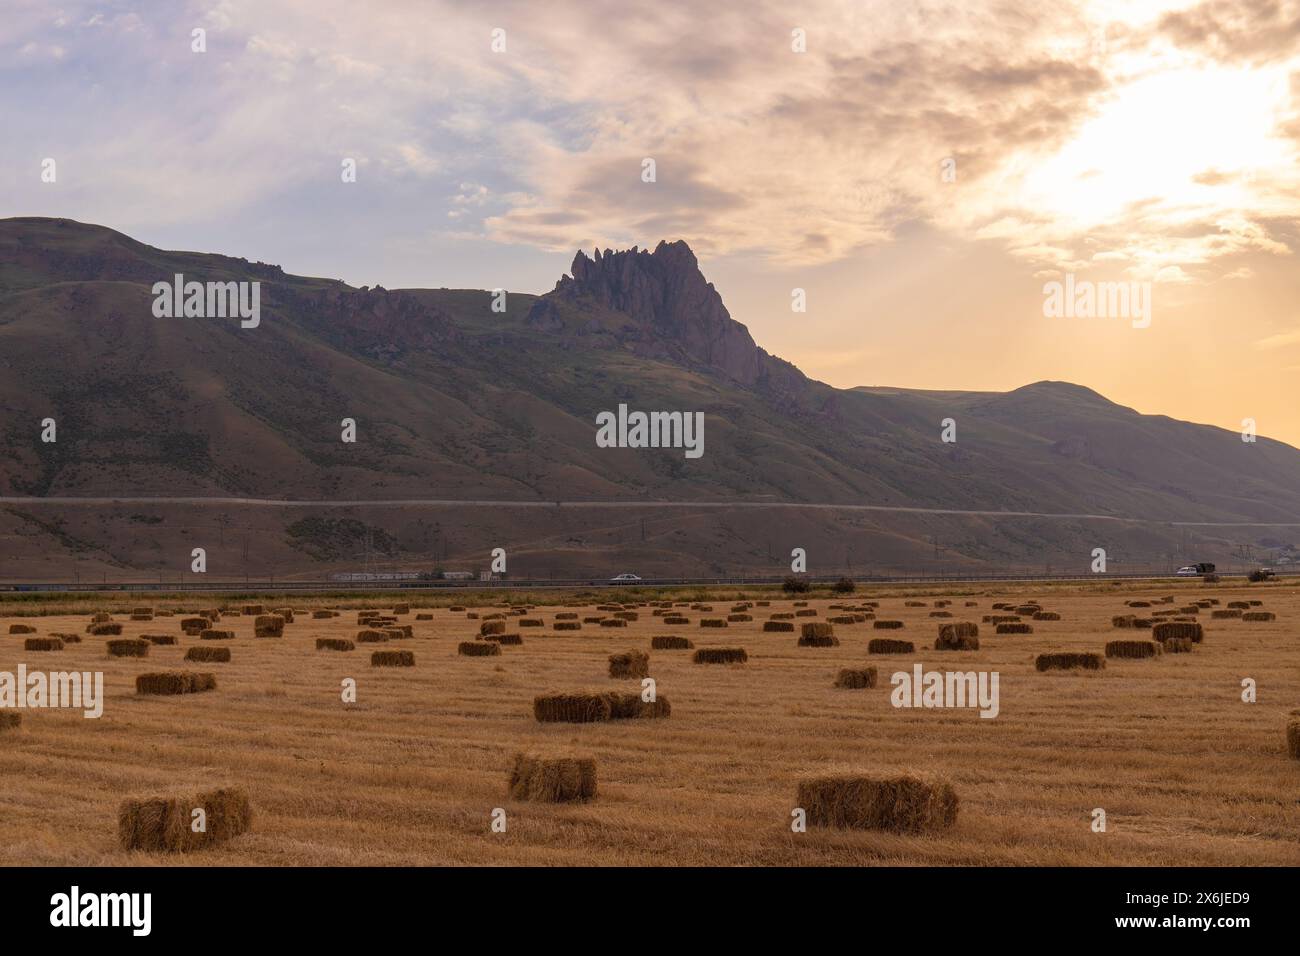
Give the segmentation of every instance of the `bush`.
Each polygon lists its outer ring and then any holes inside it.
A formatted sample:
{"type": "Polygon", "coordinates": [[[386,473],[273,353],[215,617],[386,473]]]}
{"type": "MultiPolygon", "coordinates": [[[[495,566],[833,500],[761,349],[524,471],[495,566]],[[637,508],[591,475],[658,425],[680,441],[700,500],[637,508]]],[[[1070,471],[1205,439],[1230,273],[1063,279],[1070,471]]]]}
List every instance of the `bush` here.
{"type": "Polygon", "coordinates": [[[806,593],[811,590],[811,586],[808,580],[797,578],[792,575],[786,577],[783,582],[782,588],[785,593],[806,593]]]}
{"type": "Polygon", "coordinates": [[[836,581],[832,588],[833,592],[837,594],[852,594],[855,590],[855,584],[852,579],[846,577],[842,577],[836,581]]]}
{"type": "Polygon", "coordinates": [[[1269,580],[1272,576],[1271,572],[1261,569],[1251,570],[1248,576],[1249,583],[1259,583],[1269,580]]]}
{"type": "Polygon", "coordinates": [[[1203,583],[1208,584],[1216,584],[1220,583],[1220,576],[1214,573],[1210,573],[1203,576],[1203,583]]]}

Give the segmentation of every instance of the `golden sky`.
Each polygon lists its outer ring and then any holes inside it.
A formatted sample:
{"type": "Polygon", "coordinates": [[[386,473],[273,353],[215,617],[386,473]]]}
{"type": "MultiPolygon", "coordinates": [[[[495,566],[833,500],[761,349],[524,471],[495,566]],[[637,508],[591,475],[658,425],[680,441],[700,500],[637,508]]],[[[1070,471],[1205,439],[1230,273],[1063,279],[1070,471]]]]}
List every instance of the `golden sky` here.
{"type": "Polygon", "coordinates": [[[215,0],[194,5],[16,2],[0,29],[0,104],[11,121],[0,151],[0,215],[61,215],[115,227],[153,245],[230,253],[362,284],[547,290],[577,250],[687,239],[729,306],[760,344],[831,384],[1004,390],[1042,379],[1071,380],[1138,409],[1237,429],[1250,416],[1263,434],[1300,445],[1300,272],[1295,268],[1300,198],[1300,0],[927,2],[527,2],[215,0]],[[1043,314],[1044,284],[1071,275],[1076,282],[1150,282],[1152,317],[1143,329],[1122,318],[1049,318],[1043,314]],[[59,159],[58,185],[39,183],[41,158],[59,159]],[[340,184],[341,158],[357,160],[358,183],[340,184]],[[808,313],[790,312],[794,287],[807,290],[808,313]],[[206,30],[206,52],[192,52],[193,29],[206,30]],[[657,165],[653,184],[640,178],[646,157],[657,165]]]}

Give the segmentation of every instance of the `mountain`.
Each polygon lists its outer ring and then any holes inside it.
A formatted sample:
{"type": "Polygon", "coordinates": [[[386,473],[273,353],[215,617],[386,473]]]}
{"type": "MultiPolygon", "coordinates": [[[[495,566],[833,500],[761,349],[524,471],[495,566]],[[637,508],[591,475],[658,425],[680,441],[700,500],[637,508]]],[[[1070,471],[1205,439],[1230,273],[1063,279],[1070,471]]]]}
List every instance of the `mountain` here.
{"type": "Polygon", "coordinates": [[[1116,560],[1166,562],[1210,554],[1225,557],[1268,530],[1170,526],[1169,522],[1300,522],[1300,451],[1267,439],[1245,445],[1234,432],[1136,413],[1079,386],[1043,381],[1005,394],[828,387],[760,348],[728,311],[685,242],[661,242],[656,249],[578,253],[569,272],[544,296],[508,293],[503,304],[488,290],[359,288],[233,257],[155,249],[106,228],[59,219],[13,218],[0,225],[0,496],[506,501],[514,505],[294,506],[211,503],[0,503],[0,578],[181,573],[193,545],[208,547],[211,574],[307,576],[380,564],[387,568],[482,567],[492,547],[507,547],[513,574],[682,574],[780,573],[792,547],[807,547],[812,570],[1086,566],[1092,547],[1107,546],[1116,560]],[[596,416],[624,404],[633,410],[702,412],[706,453],[692,460],[679,449],[597,448],[596,416]],[[179,274],[194,282],[260,282],[260,323],[245,329],[237,318],[155,318],[153,286],[179,274]],[[776,502],[1116,516],[1140,522],[753,506],[776,502]],[[957,442],[939,440],[946,418],[956,420],[957,442]],[[356,421],[357,442],[341,441],[344,418],[356,421]],[[46,418],[56,421],[57,442],[40,441],[46,418]]]}

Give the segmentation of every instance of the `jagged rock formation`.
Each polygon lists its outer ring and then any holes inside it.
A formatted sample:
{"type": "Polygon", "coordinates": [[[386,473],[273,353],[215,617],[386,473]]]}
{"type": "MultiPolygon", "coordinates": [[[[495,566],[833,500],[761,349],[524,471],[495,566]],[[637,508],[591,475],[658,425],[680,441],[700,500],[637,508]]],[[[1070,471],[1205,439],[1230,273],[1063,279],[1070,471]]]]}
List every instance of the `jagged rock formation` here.
{"type": "MultiPolygon", "coordinates": [[[[591,258],[580,250],[572,261],[571,274],[561,277],[553,291],[540,298],[528,315],[530,326],[553,334],[570,328],[563,318],[564,305],[579,313],[595,309],[620,313],[632,321],[633,328],[620,330],[619,341],[639,343],[644,354],[664,353],[708,367],[745,386],[760,386],[779,391],[800,390],[808,381],[798,369],[758,347],[746,327],[732,318],[715,287],[704,278],[695,255],[685,241],[660,242],[653,253],[636,247],[626,251],[596,250],[591,258]]],[[[575,332],[591,334],[600,328],[590,320],[576,324],[575,332]]]]}

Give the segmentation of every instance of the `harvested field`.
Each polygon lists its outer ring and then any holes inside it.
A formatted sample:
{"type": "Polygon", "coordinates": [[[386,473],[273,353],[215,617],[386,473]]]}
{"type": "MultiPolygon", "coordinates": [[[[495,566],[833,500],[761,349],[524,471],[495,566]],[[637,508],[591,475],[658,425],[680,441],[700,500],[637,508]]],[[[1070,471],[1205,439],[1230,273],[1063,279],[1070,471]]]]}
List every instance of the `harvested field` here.
{"type": "MultiPolygon", "coordinates": [[[[928,612],[939,598],[1023,607],[1031,594],[1063,619],[955,656],[914,647],[905,658],[876,657],[877,686],[854,691],[834,687],[840,671],[865,671],[866,653],[880,653],[868,627],[840,629],[839,647],[797,648],[791,633],[765,633],[763,621],[732,622],[726,632],[688,631],[697,646],[676,654],[659,644],[667,622],[645,610],[623,630],[552,631],[515,648],[472,640],[480,623],[445,607],[412,607],[432,615],[396,646],[413,651],[421,666],[380,670],[354,654],[317,652],[317,640],[355,641],[357,604],[320,619],[312,597],[280,640],[253,640],[255,616],[221,616],[235,640],[149,644],[168,602],[150,595],[155,623],[120,621],[121,639],[144,643],[147,659],[107,656],[108,641],[92,635],[54,655],[27,654],[19,637],[0,643],[0,672],[35,666],[104,672],[104,715],[96,721],[65,709],[0,713],[22,725],[0,733],[0,861],[13,864],[71,865],[127,864],[114,824],[124,794],[182,801],[225,784],[245,791],[257,824],[240,838],[208,843],[192,861],[215,864],[859,864],[1300,864],[1300,835],[1286,712],[1300,706],[1300,649],[1288,630],[1300,603],[1284,586],[1212,587],[1178,583],[1176,607],[1259,594],[1278,619],[1247,623],[1199,615],[1205,639],[1190,652],[1108,662],[1101,656],[1111,637],[1148,637],[1149,631],[1114,633],[1109,619],[1128,597],[1149,600],[1147,590],[980,586],[908,594],[925,606],[906,609],[899,593],[858,588],[913,634],[935,634],[928,612]],[[908,766],[946,778],[962,801],[956,821],[918,838],[904,829],[821,826],[795,836],[788,825],[801,780],[853,775],[884,781],[908,766]],[[488,814],[506,799],[507,777],[519,753],[546,759],[593,759],[599,767],[599,796],[590,802],[521,804],[507,838],[489,833],[488,814]],[[917,663],[929,669],[996,670],[1002,675],[1000,716],[988,721],[973,711],[898,709],[889,704],[889,675],[917,663]],[[137,698],[140,672],[185,671],[190,653],[231,651],[214,692],[137,698]],[[648,706],[633,692],[610,699],[607,672],[609,656],[629,647],[652,648],[658,699],[648,706]],[[534,697],[549,690],[592,694],[605,717],[574,724],[535,720],[534,697]],[[1089,830],[1088,809],[1106,806],[1112,824],[1104,840],[1089,830]],[[649,716],[672,700],[669,719],[615,719],[615,706],[649,716]],[[1240,700],[1241,676],[1256,678],[1260,703],[1246,706],[1240,700]],[[342,703],[338,683],[349,676],[359,683],[359,703],[342,703]],[[744,647],[743,666],[701,667],[693,658],[724,661],[744,647]],[[458,660],[460,641],[494,656],[489,661],[458,660]],[[1081,656],[1068,670],[1037,669],[1063,655],[1081,656]]],[[[0,635],[14,622],[33,624],[40,635],[82,632],[93,609],[35,617],[24,602],[22,618],[0,618],[0,635]]],[[[793,613],[792,601],[768,592],[763,613],[793,613]]],[[[568,596],[555,598],[581,618],[598,612],[568,596]]],[[[739,592],[712,598],[719,611],[737,606],[739,592]]],[[[824,621],[833,598],[809,597],[824,621]]],[[[541,601],[526,616],[558,620],[541,601]]],[[[161,854],[147,862],[186,862],[182,855],[161,854]]]]}

